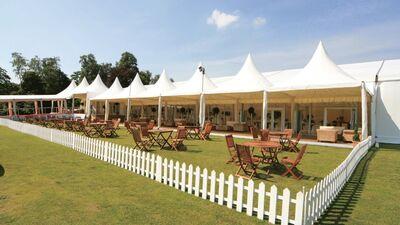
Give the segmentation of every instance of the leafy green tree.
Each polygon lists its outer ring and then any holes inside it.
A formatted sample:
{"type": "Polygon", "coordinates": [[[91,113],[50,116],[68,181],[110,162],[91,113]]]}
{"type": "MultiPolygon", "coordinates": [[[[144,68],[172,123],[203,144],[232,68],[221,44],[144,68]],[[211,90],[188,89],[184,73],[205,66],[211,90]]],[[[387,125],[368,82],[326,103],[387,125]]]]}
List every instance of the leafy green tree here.
{"type": "Polygon", "coordinates": [[[138,67],[137,66],[137,60],[135,56],[131,53],[127,52],[125,52],[121,54],[121,58],[120,59],[116,64],[114,69],[112,70],[110,78],[112,81],[117,77],[118,77],[120,81],[122,86],[125,87],[129,85],[133,80],[136,75],[139,71],[138,67]]]}
{"type": "Polygon", "coordinates": [[[89,83],[93,81],[99,72],[100,68],[100,65],[98,64],[96,59],[94,55],[92,54],[87,54],[89,55],[84,55],[80,56],[80,60],[79,61],[81,65],[80,76],[79,81],[81,81],[85,76],[89,83]]]}
{"type": "Polygon", "coordinates": [[[155,84],[158,80],[160,76],[159,74],[156,75],[150,78],[150,84],[155,84]]]}
{"type": "MultiPolygon", "coordinates": [[[[72,73],[71,76],[70,76],[73,81],[74,79],[74,81],[79,83],[81,80],[81,71],[76,71],[72,73]]],[[[82,78],[83,80],[83,77],[82,78]]]]}
{"type": "Polygon", "coordinates": [[[110,63],[103,63],[98,66],[100,66],[99,73],[100,76],[104,82],[106,86],[110,87],[114,81],[115,79],[116,78],[112,79],[111,76],[113,68],[112,64],[110,63]]]}
{"type": "Polygon", "coordinates": [[[42,63],[42,59],[41,59],[37,56],[36,56],[32,58],[31,59],[28,63],[27,62],[29,70],[32,71],[36,72],[37,74],[42,75],[43,70],[42,63]]]}
{"type": "Polygon", "coordinates": [[[22,94],[44,94],[45,90],[45,86],[42,79],[36,72],[31,71],[27,71],[22,75],[21,86],[21,90],[22,94]]]}
{"type": "Polygon", "coordinates": [[[146,70],[147,71],[141,71],[140,70],[139,75],[143,84],[146,85],[150,84],[150,81],[152,77],[152,73],[150,71],[146,70]]]}
{"type": "Polygon", "coordinates": [[[22,80],[22,76],[26,70],[27,68],[27,60],[23,57],[21,53],[15,52],[13,53],[12,54],[12,59],[11,63],[14,69],[13,70],[15,74],[20,81],[22,80]]]}
{"type": "Polygon", "coordinates": [[[11,94],[15,94],[18,92],[19,88],[17,84],[11,82],[11,79],[6,70],[0,67],[0,94],[5,95],[11,94]]]}

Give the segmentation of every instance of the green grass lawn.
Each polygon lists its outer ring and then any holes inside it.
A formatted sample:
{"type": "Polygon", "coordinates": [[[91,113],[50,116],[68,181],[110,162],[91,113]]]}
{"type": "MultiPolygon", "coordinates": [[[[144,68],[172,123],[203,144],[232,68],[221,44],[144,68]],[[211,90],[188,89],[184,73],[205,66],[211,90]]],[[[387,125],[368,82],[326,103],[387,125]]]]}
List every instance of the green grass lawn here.
{"type": "MultiPolygon", "coordinates": [[[[269,168],[271,172],[268,177],[263,176],[259,179],[255,179],[256,183],[262,181],[266,183],[268,189],[272,185],[278,186],[280,192],[287,187],[294,193],[301,191],[303,186],[307,189],[312,187],[319,181],[339,165],[346,157],[351,150],[349,149],[315,146],[308,146],[308,147],[299,169],[304,172],[304,179],[298,180],[288,177],[279,176],[284,172],[284,168],[269,168]]],[[[175,161],[183,162],[211,170],[215,170],[217,173],[222,172],[226,174],[236,174],[237,166],[233,164],[226,164],[229,154],[226,147],[226,143],[224,137],[212,136],[212,141],[188,140],[184,141],[187,147],[187,151],[161,150],[156,145],[150,150],[154,153],[175,161]]],[[[127,133],[125,127],[118,131],[119,138],[102,138],[104,140],[120,144],[124,146],[134,147],[134,143],[133,138],[127,133]]],[[[296,153],[281,152],[278,158],[282,158],[284,156],[288,156],[292,158],[296,158],[296,153]]],[[[235,139],[235,142],[238,143],[250,140],[242,139],[235,139]]],[[[260,171],[262,176],[264,171],[260,171]]],[[[268,170],[267,166],[263,169],[268,170]]]]}
{"type": "Polygon", "coordinates": [[[399,204],[400,194],[399,188],[400,186],[400,145],[383,145],[378,149],[371,149],[365,158],[361,161],[350,180],[346,185],[341,193],[322,218],[319,224],[353,224],[357,225],[372,224],[399,224],[400,202],[399,204]]]}
{"type": "Polygon", "coordinates": [[[0,224],[134,224],[260,224],[265,222],[227,208],[187,194],[104,162],[79,153],[57,144],[52,143],[0,126],[0,163],[6,172],[0,178],[0,224]]]}

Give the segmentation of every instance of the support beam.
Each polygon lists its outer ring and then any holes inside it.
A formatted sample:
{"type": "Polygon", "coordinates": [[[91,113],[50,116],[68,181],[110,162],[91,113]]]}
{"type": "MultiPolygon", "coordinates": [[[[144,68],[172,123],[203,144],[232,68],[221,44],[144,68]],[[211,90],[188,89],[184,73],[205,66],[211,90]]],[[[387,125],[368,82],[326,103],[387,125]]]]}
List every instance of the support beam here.
{"type": "Polygon", "coordinates": [[[105,100],[105,118],[103,119],[108,120],[109,116],[109,101],[107,100],[105,100]]]}
{"type": "Polygon", "coordinates": [[[164,102],[164,122],[165,124],[168,120],[168,109],[167,102],[164,102]]]}
{"type": "Polygon", "coordinates": [[[39,114],[38,103],[38,101],[34,101],[34,114],[37,114],[35,115],[39,114]]]}
{"type": "Polygon", "coordinates": [[[157,127],[160,128],[161,126],[162,109],[162,98],[163,97],[159,96],[158,101],[158,112],[157,123],[157,127]]]}
{"type": "Polygon", "coordinates": [[[378,83],[375,83],[374,86],[374,95],[372,96],[371,107],[371,135],[373,139],[374,141],[376,137],[376,122],[377,118],[376,115],[377,101],[378,87],[378,83]]]}
{"type": "Polygon", "coordinates": [[[51,103],[51,108],[50,113],[53,113],[54,104],[54,100],[52,100],[51,103]]]}
{"type": "Polygon", "coordinates": [[[263,106],[262,115],[262,129],[267,129],[267,120],[268,108],[268,104],[267,99],[268,101],[267,95],[267,91],[264,91],[263,94],[263,104],[262,108],[263,106]]]}
{"type": "Polygon", "coordinates": [[[13,115],[13,106],[12,102],[8,102],[8,113],[10,117],[13,115]]]}
{"type": "Polygon", "coordinates": [[[328,109],[326,106],[324,109],[324,114],[323,125],[326,126],[327,126],[328,120],[328,109]]]}
{"type": "Polygon", "coordinates": [[[312,115],[311,117],[312,113],[312,104],[309,105],[308,116],[308,133],[311,134],[311,123],[312,115]]]}
{"type": "Polygon", "coordinates": [[[201,93],[200,98],[199,107],[200,105],[199,112],[199,125],[202,127],[204,127],[205,119],[205,98],[204,94],[202,94],[201,93]]]}
{"type": "Polygon", "coordinates": [[[239,106],[240,102],[239,104],[239,100],[236,100],[235,104],[234,105],[234,119],[235,123],[238,123],[240,119],[239,106]]]}
{"type": "Polygon", "coordinates": [[[75,98],[72,98],[72,102],[71,111],[72,115],[74,115],[75,105],[75,98]]]}
{"type": "Polygon", "coordinates": [[[14,115],[18,115],[17,110],[17,106],[16,101],[13,101],[13,109],[14,115]]]}
{"type": "Polygon", "coordinates": [[[40,102],[40,106],[41,114],[44,114],[43,103],[42,99],[40,102]]]}
{"type": "Polygon", "coordinates": [[[128,98],[127,102],[126,121],[130,121],[130,117],[131,105],[131,100],[129,99],[128,98]]]}
{"type": "Polygon", "coordinates": [[[293,99],[292,98],[291,105],[291,110],[290,119],[291,127],[290,127],[295,133],[295,117],[294,119],[295,115],[295,103],[293,99]]]}
{"type": "Polygon", "coordinates": [[[362,129],[361,140],[365,140],[368,136],[368,116],[367,109],[368,111],[367,100],[367,92],[365,88],[365,84],[366,83],[362,82],[361,89],[361,100],[362,118],[362,129]]]}

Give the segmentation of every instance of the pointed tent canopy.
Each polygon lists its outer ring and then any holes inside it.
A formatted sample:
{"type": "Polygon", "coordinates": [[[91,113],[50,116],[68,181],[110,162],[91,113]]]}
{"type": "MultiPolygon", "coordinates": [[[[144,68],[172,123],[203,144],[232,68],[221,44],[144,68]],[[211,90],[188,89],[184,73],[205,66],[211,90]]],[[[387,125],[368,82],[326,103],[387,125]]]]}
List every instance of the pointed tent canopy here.
{"type": "Polygon", "coordinates": [[[124,88],[123,89],[123,90],[118,93],[117,93],[111,98],[109,99],[126,99],[134,97],[140,95],[140,93],[143,93],[146,89],[146,87],[144,86],[138,73],[137,73],[134,79],[128,87],[124,88]]]}
{"type": "Polygon", "coordinates": [[[90,99],[93,100],[104,100],[111,99],[116,98],[114,97],[118,95],[124,90],[122,87],[119,81],[118,77],[117,77],[109,89],[102,93],[98,95],[93,98],[90,99]]]}
{"type": "Polygon", "coordinates": [[[89,86],[89,84],[85,76],[82,81],[80,83],[72,92],[73,96],[75,94],[85,94],[88,86],[89,86]]]}
{"type": "Polygon", "coordinates": [[[71,82],[67,88],[66,88],[62,91],[55,96],[57,96],[62,98],[66,98],[67,99],[72,98],[73,94],[73,91],[77,86],[75,82],[76,81],[71,81],[71,82]]]}
{"type": "Polygon", "coordinates": [[[155,84],[151,86],[143,92],[135,96],[131,96],[134,98],[148,98],[161,96],[168,92],[173,90],[175,87],[175,86],[171,81],[166,72],[164,68],[158,80],[155,84]]]}
{"type": "Polygon", "coordinates": [[[320,41],[317,48],[314,53],[312,57],[308,63],[301,71],[296,74],[289,80],[280,83],[276,85],[273,89],[280,90],[300,90],[328,88],[349,87],[356,87],[361,85],[360,82],[348,74],[344,71],[338,66],[334,63],[327,53],[321,41],[320,41]]]}
{"type": "Polygon", "coordinates": [[[272,85],[259,71],[256,67],[254,63],[250,54],[249,53],[241,69],[235,76],[228,80],[219,84],[217,88],[205,91],[206,94],[231,93],[241,93],[258,92],[263,91],[269,89],[272,85]]]}
{"type": "Polygon", "coordinates": [[[191,95],[200,95],[202,92],[216,88],[216,86],[206,74],[204,74],[200,71],[200,67],[203,67],[202,63],[200,62],[191,78],[183,83],[183,85],[178,88],[172,90],[165,94],[166,96],[170,96],[191,95]]]}

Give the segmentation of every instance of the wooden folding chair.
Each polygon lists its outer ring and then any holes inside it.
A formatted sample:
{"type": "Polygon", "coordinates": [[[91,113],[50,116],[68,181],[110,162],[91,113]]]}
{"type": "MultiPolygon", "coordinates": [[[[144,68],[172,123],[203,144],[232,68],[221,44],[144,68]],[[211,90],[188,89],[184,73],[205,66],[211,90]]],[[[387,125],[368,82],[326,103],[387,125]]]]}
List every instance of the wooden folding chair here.
{"type": "Polygon", "coordinates": [[[299,176],[295,174],[293,170],[294,170],[301,161],[304,154],[306,150],[307,146],[308,145],[303,145],[301,149],[297,155],[296,159],[294,160],[287,157],[283,157],[281,161],[281,164],[285,166],[286,170],[287,171],[283,173],[282,176],[285,176],[289,174],[289,173],[296,179],[301,179],[303,175],[302,172],[299,176]]]}
{"type": "Polygon", "coordinates": [[[92,137],[96,136],[97,132],[95,128],[91,126],[85,126],[83,129],[83,131],[84,135],[88,137],[92,137]]]}
{"type": "Polygon", "coordinates": [[[299,150],[298,145],[302,137],[301,130],[297,135],[296,139],[293,141],[290,139],[288,139],[289,143],[288,150],[292,152],[299,152],[299,150]]]}
{"type": "Polygon", "coordinates": [[[147,130],[152,130],[154,128],[155,124],[154,120],[151,120],[148,124],[147,128],[149,129],[147,130]]]}
{"type": "Polygon", "coordinates": [[[250,131],[254,140],[258,140],[259,139],[260,129],[256,127],[252,126],[251,128],[250,126],[250,131]]]}
{"type": "Polygon", "coordinates": [[[236,148],[232,134],[230,134],[225,136],[227,147],[230,157],[230,159],[226,162],[227,164],[232,162],[236,162],[238,161],[236,148]]]}
{"type": "Polygon", "coordinates": [[[204,130],[199,133],[199,138],[202,140],[209,140],[210,138],[210,134],[212,130],[213,125],[210,123],[206,123],[204,130]]]}
{"type": "Polygon", "coordinates": [[[130,122],[129,121],[125,121],[124,124],[125,129],[126,128],[128,134],[129,132],[131,135],[131,129],[130,122]]]}
{"type": "Polygon", "coordinates": [[[133,127],[132,129],[131,127],[131,132],[136,145],[135,144],[134,148],[138,148],[139,150],[143,150],[148,151],[149,149],[152,145],[152,141],[150,139],[146,139],[142,138],[140,132],[139,128],[135,127],[133,127]]]}
{"type": "Polygon", "coordinates": [[[259,158],[253,157],[251,153],[250,147],[238,144],[236,144],[236,147],[239,164],[239,168],[237,172],[236,171],[236,176],[238,176],[247,179],[251,179],[255,176],[257,175],[257,171],[258,167],[262,160],[259,158]],[[239,173],[243,172],[243,174],[239,173]]]}
{"type": "Polygon", "coordinates": [[[185,147],[183,143],[186,137],[186,128],[183,126],[178,126],[177,131],[176,137],[173,139],[172,140],[171,147],[177,151],[182,148],[185,147]]]}
{"type": "Polygon", "coordinates": [[[269,139],[269,130],[265,129],[261,129],[260,131],[261,141],[268,141],[269,139]]]}

